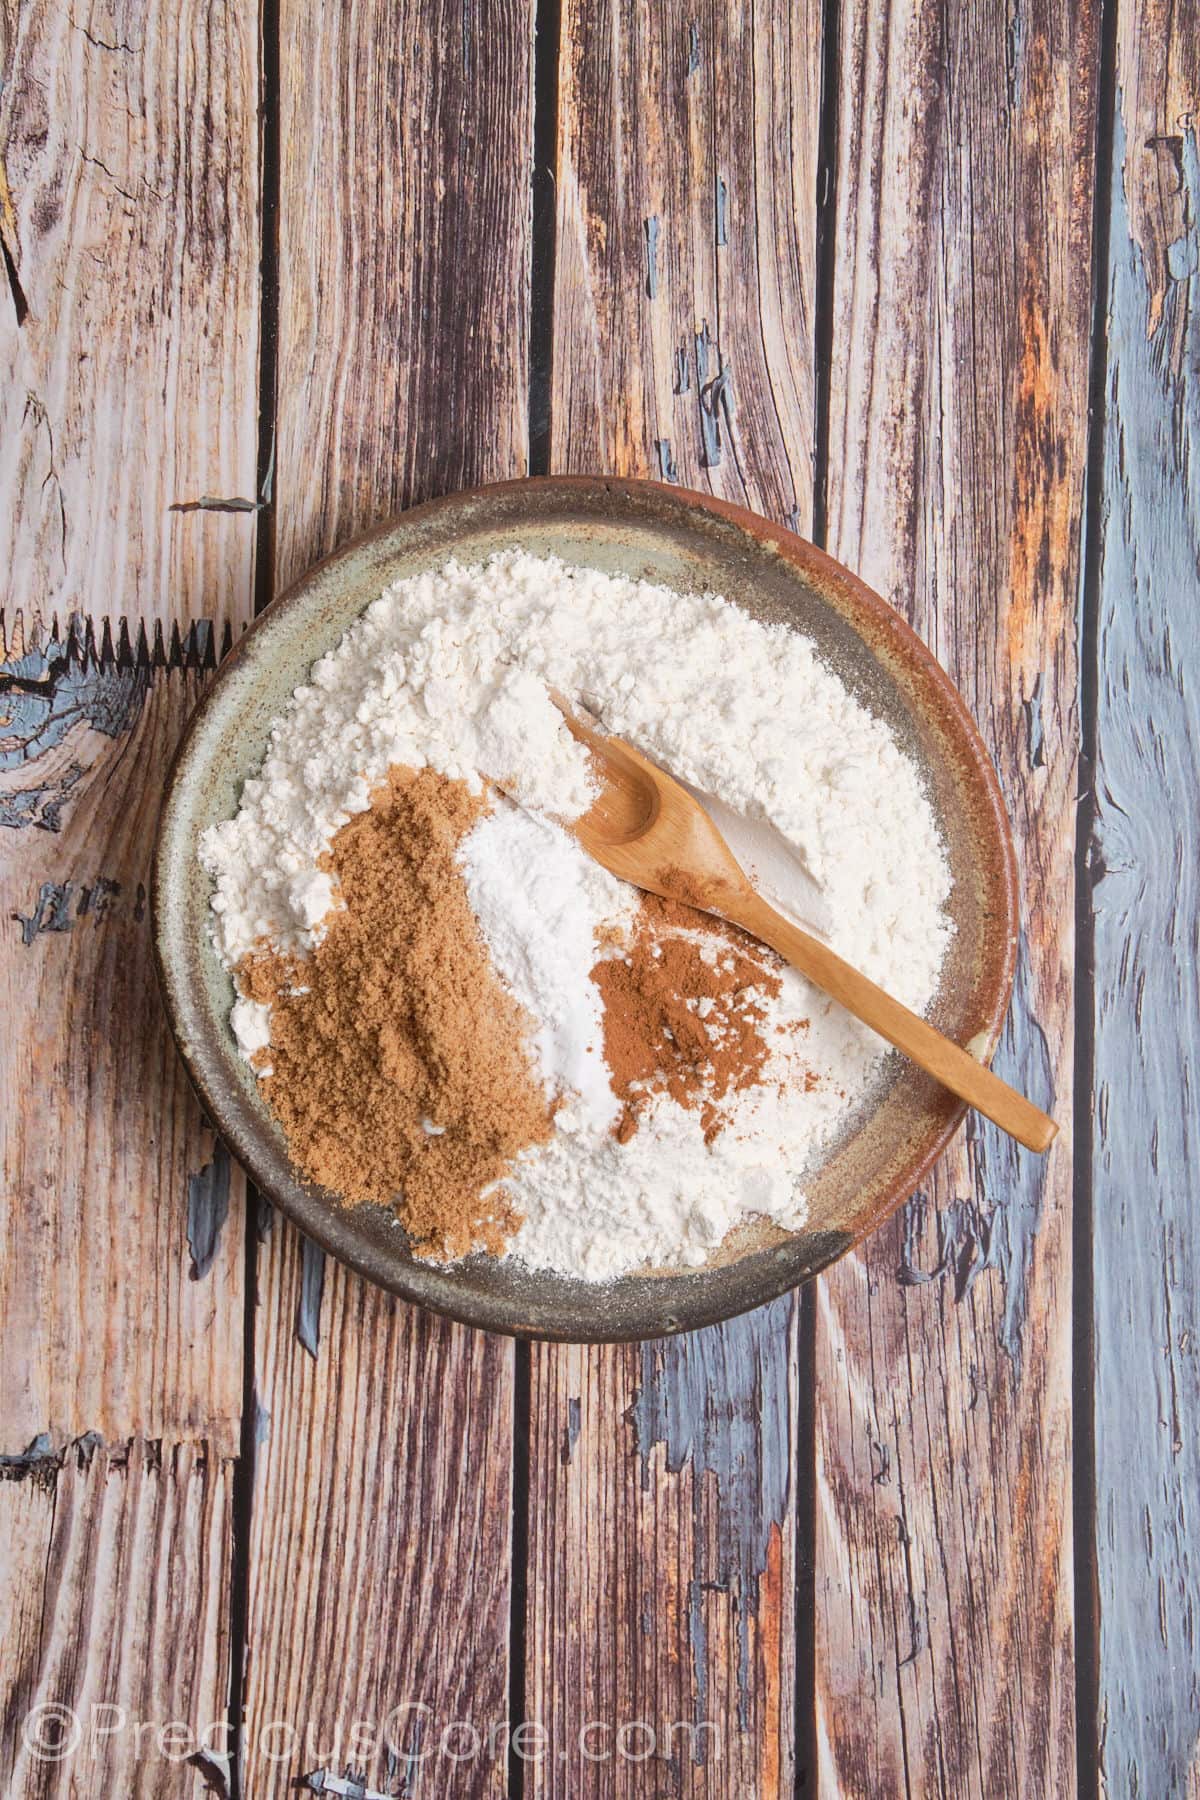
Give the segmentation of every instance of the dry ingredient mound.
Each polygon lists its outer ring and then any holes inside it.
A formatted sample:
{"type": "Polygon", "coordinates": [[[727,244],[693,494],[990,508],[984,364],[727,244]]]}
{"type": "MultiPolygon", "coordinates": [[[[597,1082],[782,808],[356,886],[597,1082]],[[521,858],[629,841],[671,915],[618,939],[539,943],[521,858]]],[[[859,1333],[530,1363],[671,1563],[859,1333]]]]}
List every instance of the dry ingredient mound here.
{"type": "Polygon", "coordinates": [[[329,871],[342,901],[319,944],[304,960],[267,952],[245,958],[237,973],[245,996],[270,1008],[270,1048],[257,1053],[270,1067],[261,1088],[284,1128],[292,1159],[306,1176],[350,1201],[394,1205],[417,1251],[455,1258],[479,1244],[498,1255],[520,1221],[500,1188],[486,1195],[521,1150],[549,1139],[553,1128],[552,1105],[532,1073],[524,1043],[532,1023],[499,982],[481,937],[455,857],[461,841],[488,809],[487,800],[436,771],[394,768],[366,811],[345,824],[332,843],[329,871]]]}
{"type": "Polygon", "coordinates": [[[229,1027],[287,1125],[300,1166],[349,1196],[404,1197],[405,1215],[436,1253],[468,1247],[473,1231],[526,1266],[606,1282],[636,1268],[698,1267],[747,1218],[797,1230],[808,1216],[805,1183],[880,1076],[884,1043],[791,968],[759,958],[749,980],[736,964],[746,945],[708,957],[701,928],[678,930],[587,857],[569,829],[597,799],[594,772],[551,697],[560,692],[692,789],[760,893],[917,1011],[930,1004],[953,927],[945,907],[952,881],[936,817],[917,766],[804,637],[782,624],[766,625],[718,594],[688,593],[535,554],[515,542],[477,565],[451,560],[392,582],[308,671],[272,724],[261,765],[244,783],[237,812],[204,832],[199,857],[212,882],[211,937],[238,988],[229,1027]],[[384,819],[424,796],[416,837],[384,819]],[[391,783],[371,813],[372,797],[395,767],[442,777],[391,783]]]}
{"type": "Polygon", "coordinates": [[[699,1109],[705,1142],[711,1144],[727,1120],[722,1102],[761,1081],[770,1051],[764,1032],[767,1000],[779,996],[781,959],[706,913],[645,893],[626,954],[598,960],[591,973],[603,999],[604,1055],[623,1110],[613,1130],[620,1143],[628,1142],[655,1096],[664,1092],[683,1109],[699,1109]]]}

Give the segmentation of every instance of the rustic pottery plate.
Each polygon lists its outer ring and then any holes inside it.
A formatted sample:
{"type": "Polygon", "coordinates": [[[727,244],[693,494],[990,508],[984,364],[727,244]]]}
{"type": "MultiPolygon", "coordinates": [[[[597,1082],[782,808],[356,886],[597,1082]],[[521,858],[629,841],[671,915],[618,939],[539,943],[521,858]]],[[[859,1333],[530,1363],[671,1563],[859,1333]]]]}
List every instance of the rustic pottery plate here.
{"type": "Polygon", "coordinates": [[[932,1016],[957,1041],[992,1050],[1007,1005],[1016,948],[1014,854],[996,778],[961,697],[906,624],[857,578],[807,542],[736,507],[670,486],[596,478],[553,478],[496,485],[418,507],[324,560],[265,612],[228,658],[191,720],[168,779],[154,870],[154,933],[163,991],[177,1042],[206,1110],[258,1187],[312,1239],[365,1275],[403,1296],[471,1325],[512,1333],[576,1341],[636,1339],[703,1326],[766,1302],[821,1270],[881,1222],[912,1192],[960,1124],[965,1107],[894,1055],[817,1172],[807,1179],[810,1222],[798,1235],[760,1224],[742,1227],[703,1269],[630,1276],[600,1288],[478,1256],[450,1268],[412,1258],[390,1212],[349,1207],[293,1174],[280,1130],[264,1106],[227,1026],[232,983],[211,949],[207,925],[210,885],[196,859],[201,832],[235,812],[242,783],[261,761],[269,728],[311,666],[389,582],[447,559],[478,560],[517,540],[531,551],[688,590],[718,590],[760,619],[786,622],[813,639],[827,662],[919,761],[945,838],[955,883],[950,906],[956,928],[932,1016]]]}

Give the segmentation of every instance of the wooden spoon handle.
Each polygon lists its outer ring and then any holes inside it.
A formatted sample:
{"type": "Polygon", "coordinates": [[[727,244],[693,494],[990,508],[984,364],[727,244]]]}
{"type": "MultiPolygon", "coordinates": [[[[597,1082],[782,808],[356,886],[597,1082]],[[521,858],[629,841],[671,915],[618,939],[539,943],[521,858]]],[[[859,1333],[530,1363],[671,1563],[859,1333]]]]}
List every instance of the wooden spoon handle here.
{"type": "Polygon", "coordinates": [[[790,923],[750,889],[726,915],[771,946],[813,982],[954,1093],[1024,1145],[1037,1152],[1046,1151],[1058,1131],[1055,1122],[923,1018],[915,1014],[808,933],[790,923]]]}

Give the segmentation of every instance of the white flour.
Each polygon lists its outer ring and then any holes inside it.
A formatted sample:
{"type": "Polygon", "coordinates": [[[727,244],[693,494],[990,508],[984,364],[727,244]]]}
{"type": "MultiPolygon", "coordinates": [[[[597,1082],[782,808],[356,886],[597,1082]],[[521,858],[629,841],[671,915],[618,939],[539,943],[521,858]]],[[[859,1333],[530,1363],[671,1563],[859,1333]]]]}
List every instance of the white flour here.
{"type": "MultiPolygon", "coordinates": [[[[528,811],[504,801],[467,838],[460,855],[470,899],[499,974],[538,1023],[530,1054],[549,1092],[563,1097],[552,1142],[519,1157],[510,1185],[525,1220],[513,1249],[526,1262],[602,1280],[641,1263],[698,1264],[740,1218],[754,1211],[793,1227],[804,1217],[797,1181],[868,1084],[884,1045],[790,970],[768,1010],[769,1080],[739,1098],[732,1122],[706,1147],[697,1115],[660,1096],[626,1145],[611,1135],[617,1107],[601,1056],[599,996],[590,978],[599,933],[627,919],[636,895],[593,865],[553,821],[584,812],[594,792],[587,758],[562,725],[547,688],[581,698],[609,730],[630,739],[700,793],[718,798],[719,823],[761,887],[780,905],[813,923],[840,953],[917,1010],[930,1002],[951,930],[944,909],[951,878],[920,777],[892,739],[794,632],[760,625],[719,597],[686,595],[511,550],[474,569],[455,564],[393,585],[315,667],[272,734],[260,778],[246,783],[238,816],[206,833],[201,858],[214,879],[214,940],[230,968],[264,937],[285,950],[310,947],[336,897],[316,861],[393,763],[432,767],[478,786],[482,775],[500,782],[528,811]]],[[[262,1046],[270,1022],[240,1001],[232,1023],[246,1054],[262,1046]]]]}
{"type": "Polygon", "coordinates": [[[582,1129],[598,1137],[609,1134],[621,1111],[601,1055],[602,1005],[589,973],[597,959],[597,934],[608,925],[619,929],[633,914],[633,891],[583,854],[563,829],[500,799],[495,810],[469,833],[461,857],[470,902],[481,924],[497,973],[539,1025],[533,1041],[537,1065],[550,1094],[568,1096],[555,1118],[559,1130],[572,1134],[582,1129]]]}

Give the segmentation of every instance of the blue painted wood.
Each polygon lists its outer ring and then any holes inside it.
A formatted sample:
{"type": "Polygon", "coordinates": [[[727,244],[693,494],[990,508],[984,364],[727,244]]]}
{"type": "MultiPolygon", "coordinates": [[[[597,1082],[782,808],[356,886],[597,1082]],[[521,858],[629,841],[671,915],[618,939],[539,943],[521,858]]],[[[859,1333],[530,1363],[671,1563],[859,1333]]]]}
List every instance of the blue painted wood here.
{"type": "Polygon", "coordinates": [[[222,1230],[228,1217],[231,1179],[231,1159],[226,1145],[219,1140],[214,1145],[212,1158],[188,1178],[188,1201],[187,1234],[192,1261],[191,1276],[194,1281],[204,1279],[210,1271],[216,1257],[222,1230]]]}
{"type": "MultiPolygon", "coordinates": [[[[819,0],[702,8],[636,0],[566,1],[561,10],[550,468],[565,472],[601,469],[708,489],[804,531],[812,525],[816,204],[822,22],[819,0]]],[[[797,1303],[789,1299],[723,1327],[639,1349],[534,1348],[531,1357],[529,1557],[525,1699],[528,1717],[545,1717],[556,1743],[574,1742],[585,1723],[647,1719],[697,1730],[692,1742],[659,1740],[654,1760],[635,1770],[576,1761],[523,1772],[527,1800],[607,1800],[613,1793],[774,1799],[795,1783],[796,1637],[811,1637],[811,1620],[798,1621],[794,1561],[808,1522],[797,1517],[800,1426],[797,1303]]]]}
{"type": "MultiPolygon", "coordinates": [[[[997,1338],[1011,1362],[1014,1378],[1020,1380],[1024,1357],[1026,1327],[1029,1323],[1028,1286],[1037,1235],[1043,1224],[1046,1200],[1045,1162],[978,1114],[970,1114],[967,1126],[968,1155],[973,1177],[974,1201],[968,1202],[986,1223],[987,1251],[972,1268],[971,1279],[986,1266],[1001,1270],[1003,1299],[997,1338]]],[[[1021,933],[1011,1006],[993,1062],[995,1071],[1051,1115],[1058,1110],[1053,1055],[1036,1008],[1027,936],[1021,933]]],[[[965,1293],[967,1285],[959,1269],[957,1277],[965,1293]]]]}
{"type": "Polygon", "coordinates": [[[1127,6],[1120,30],[1108,290],[1108,355],[1098,607],[1095,823],[1089,858],[1094,882],[1094,1295],[1100,1742],[1107,1792],[1153,1799],[1193,1793],[1200,1774],[1200,1283],[1200,998],[1196,984],[1200,901],[1200,260],[1200,159],[1197,142],[1200,19],[1127,6]]]}
{"type": "Polygon", "coordinates": [[[325,1274],[325,1255],[321,1248],[305,1236],[301,1241],[301,1280],[296,1312],[295,1329],[297,1338],[315,1360],[319,1352],[321,1313],[325,1274]]]}
{"type": "Polygon", "coordinates": [[[607,1800],[610,1795],[736,1796],[741,1800],[778,1800],[798,1779],[793,1738],[797,1537],[810,1535],[803,1501],[798,1499],[798,1300],[788,1297],[718,1327],[637,1346],[535,1346],[531,1354],[529,1540],[525,1717],[543,1720],[553,1742],[564,1746],[565,1765],[526,1769],[526,1800],[607,1800]],[[653,1758],[635,1770],[615,1771],[580,1754],[580,1733],[591,1720],[602,1735],[636,1719],[654,1723],[653,1758]]]}
{"type": "Polygon", "coordinates": [[[640,1350],[641,1385],[631,1412],[646,1478],[656,1444],[664,1444],[667,1470],[677,1474],[690,1462],[698,1491],[693,1570],[688,1586],[688,1634],[692,1657],[697,1720],[706,1717],[708,1659],[703,1594],[712,1589],[731,1594],[737,1622],[736,1690],[738,1715],[744,1729],[750,1694],[749,1620],[759,1614],[759,1583],[767,1568],[771,1534],[789,1527],[794,1448],[787,1350],[795,1301],[789,1296],[732,1321],[725,1326],[643,1344],[640,1350]],[[714,1479],[715,1509],[706,1532],[698,1503],[706,1475],[714,1479]]]}

